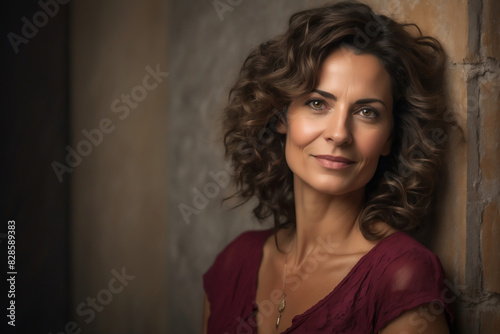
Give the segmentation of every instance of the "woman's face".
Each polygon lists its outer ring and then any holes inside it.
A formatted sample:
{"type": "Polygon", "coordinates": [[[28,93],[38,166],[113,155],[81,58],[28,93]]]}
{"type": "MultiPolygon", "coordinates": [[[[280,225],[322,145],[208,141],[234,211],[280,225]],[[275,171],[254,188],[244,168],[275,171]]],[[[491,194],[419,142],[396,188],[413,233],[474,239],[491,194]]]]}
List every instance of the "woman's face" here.
{"type": "Polygon", "coordinates": [[[286,145],[286,160],[294,175],[294,187],[307,186],[325,194],[338,195],[346,194],[363,188],[374,175],[380,155],[389,155],[391,145],[392,109],[391,78],[378,59],[371,55],[356,55],[348,49],[342,48],[335,51],[325,59],[320,70],[319,83],[313,92],[305,96],[293,100],[287,111],[287,124],[279,126],[278,131],[287,134],[286,145]]]}

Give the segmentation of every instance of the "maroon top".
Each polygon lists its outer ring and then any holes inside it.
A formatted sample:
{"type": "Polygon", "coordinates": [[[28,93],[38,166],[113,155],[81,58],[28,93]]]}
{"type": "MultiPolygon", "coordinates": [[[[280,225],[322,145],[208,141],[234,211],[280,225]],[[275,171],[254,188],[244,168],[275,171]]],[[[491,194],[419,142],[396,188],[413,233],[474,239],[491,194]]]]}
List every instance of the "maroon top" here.
{"type": "MultiPolygon", "coordinates": [[[[449,283],[444,281],[444,272],[438,257],[404,232],[397,232],[382,240],[359,260],[343,280],[325,297],[305,312],[294,317],[291,326],[283,333],[376,333],[404,311],[417,307],[425,303],[431,303],[428,311],[421,309],[420,313],[429,319],[446,311],[449,320],[452,320],[449,307],[443,300],[450,300],[451,293],[449,283]]],[[[273,229],[262,231],[251,231],[243,233],[226,247],[217,257],[213,265],[204,275],[204,288],[210,304],[210,316],[208,322],[208,334],[255,333],[255,316],[257,309],[255,299],[258,274],[263,252],[263,246],[267,238],[273,233],[273,229]]],[[[411,320],[417,329],[426,327],[425,320],[419,319],[411,320]]]]}

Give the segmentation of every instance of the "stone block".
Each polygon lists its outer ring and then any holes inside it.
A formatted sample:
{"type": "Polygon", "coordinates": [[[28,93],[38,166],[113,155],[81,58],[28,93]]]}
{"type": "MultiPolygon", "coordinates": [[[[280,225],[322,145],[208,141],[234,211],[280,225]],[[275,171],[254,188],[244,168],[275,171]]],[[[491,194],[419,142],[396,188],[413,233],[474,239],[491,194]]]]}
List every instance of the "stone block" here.
{"type": "Polygon", "coordinates": [[[480,151],[481,155],[481,160],[480,164],[483,180],[483,187],[487,195],[495,195],[499,188],[500,164],[500,115],[498,111],[500,108],[500,68],[492,68],[481,80],[479,105],[482,116],[482,138],[480,151]]]}
{"type": "Polygon", "coordinates": [[[500,60],[500,21],[499,17],[500,11],[500,1],[496,0],[483,0],[483,14],[481,44],[483,51],[484,56],[498,60],[500,60]]]}
{"type": "Polygon", "coordinates": [[[494,333],[498,333],[498,332],[500,328],[500,307],[495,308],[497,309],[492,309],[483,311],[481,317],[481,333],[485,333],[485,334],[489,333],[493,334],[494,333]]]}
{"type": "Polygon", "coordinates": [[[497,242],[500,235],[500,161],[500,116],[498,112],[500,109],[500,79],[499,70],[490,65],[490,70],[480,79],[480,89],[481,95],[479,101],[480,112],[482,116],[481,127],[482,128],[481,137],[480,155],[481,185],[482,198],[487,203],[483,212],[481,249],[483,261],[484,287],[488,292],[500,292],[500,268],[498,265],[500,262],[500,243],[497,242]]]}
{"type": "Polygon", "coordinates": [[[484,288],[489,292],[500,293],[500,244],[498,241],[500,237],[500,207],[498,204],[500,201],[500,196],[498,196],[495,201],[490,202],[486,207],[483,213],[483,218],[481,238],[482,240],[481,246],[483,262],[484,288]]]}

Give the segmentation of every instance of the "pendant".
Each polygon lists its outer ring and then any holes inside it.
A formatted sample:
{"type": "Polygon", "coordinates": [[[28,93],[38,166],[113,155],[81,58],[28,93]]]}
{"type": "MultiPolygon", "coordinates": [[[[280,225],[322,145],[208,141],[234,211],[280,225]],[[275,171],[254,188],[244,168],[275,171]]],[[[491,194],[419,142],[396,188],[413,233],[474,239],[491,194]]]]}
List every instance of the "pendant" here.
{"type": "Polygon", "coordinates": [[[281,314],[282,313],[286,306],[286,295],[283,295],[282,299],[278,308],[278,310],[281,314]]]}
{"type": "Polygon", "coordinates": [[[278,307],[278,313],[279,311],[278,317],[276,323],[276,329],[279,326],[282,313],[286,306],[286,294],[283,294],[283,296],[278,307]]]}

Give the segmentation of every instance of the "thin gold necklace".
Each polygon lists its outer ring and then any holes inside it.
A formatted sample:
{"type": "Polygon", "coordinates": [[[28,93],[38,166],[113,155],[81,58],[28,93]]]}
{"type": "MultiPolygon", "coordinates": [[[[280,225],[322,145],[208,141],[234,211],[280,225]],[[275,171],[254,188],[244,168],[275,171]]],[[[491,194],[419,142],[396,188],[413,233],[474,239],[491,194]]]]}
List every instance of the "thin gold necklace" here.
{"type": "Polygon", "coordinates": [[[280,327],[279,326],[281,317],[284,310],[286,306],[286,289],[285,291],[286,285],[286,271],[288,258],[288,254],[287,253],[285,260],[283,275],[282,280],[283,278],[282,297],[278,307],[278,312],[279,312],[276,323],[276,328],[280,327]]]}
{"type": "Polygon", "coordinates": [[[281,300],[278,306],[278,316],[276,322],[276,330],[279,326],[282,314],[286,306],[286,274],[288,259],[288,257],[295,247],[295,246],[297,239],[295,234],[294,242],[290,250],[286,254],[284,268],[282,278],[283,282],[282,291],[282,295],[281,300]]]}

